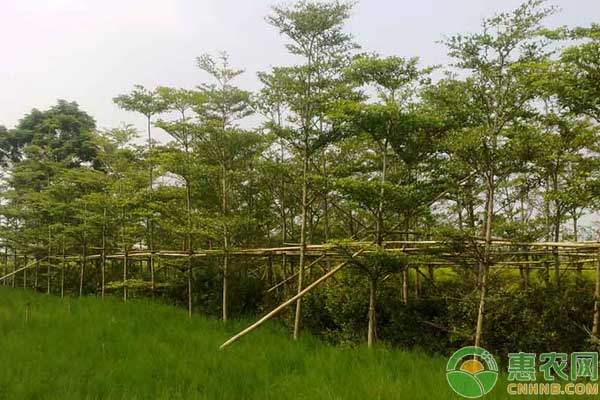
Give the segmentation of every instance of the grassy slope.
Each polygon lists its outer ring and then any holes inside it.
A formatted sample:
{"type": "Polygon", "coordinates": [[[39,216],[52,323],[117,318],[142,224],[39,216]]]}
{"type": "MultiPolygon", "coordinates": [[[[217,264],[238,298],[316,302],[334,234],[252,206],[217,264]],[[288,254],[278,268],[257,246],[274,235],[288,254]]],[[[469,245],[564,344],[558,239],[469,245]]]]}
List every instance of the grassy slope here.
{"type": "MultiPolygon", "coordinates": [[[[445,381],[445,359],[431,357],[423,354],[381,349],[370,351],[366,348],[348,349],[329,347],[306,335],[298,344],[290,341],[286,332],[273,325],[261,328],[224,351],[217,350],[219,344],[242,326],[238,323],[233,323],[224,328],[220,322],[196,316],[190,321],[183,310],[157,304],[136,302],[123,304],[115,300],[102,301],[92,298],[70,301],[25,291],[0,288],[0,399],[180,399],[410,399],[455,398],[445,381]],[[30,303],[29,322],[25,323],[25,306],[30,303]]],[[[487,399],[512,398],[504,394],[505,386],[501,381],[487,399]]]]}

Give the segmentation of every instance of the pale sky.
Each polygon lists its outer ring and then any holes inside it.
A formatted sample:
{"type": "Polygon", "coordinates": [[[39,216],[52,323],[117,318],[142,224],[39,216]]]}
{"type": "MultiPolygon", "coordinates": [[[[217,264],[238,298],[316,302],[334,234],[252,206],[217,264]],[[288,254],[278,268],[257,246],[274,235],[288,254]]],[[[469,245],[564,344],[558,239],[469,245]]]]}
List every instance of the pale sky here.
{"type": "MultiPolygon", "coordinates": [[[[195,57],[206,52],[228,51],[233,64],[247,71],[237,82],[243,89],[254,90],[259,87],[255,72],[289,62],[282,37],[263,20],[272,5],[282,2],[259,0],[0,0],[0,124],[10,127],[34,107],[43,109],[55,103],[58,98],[77,101],[81,107],[95,118],[99,127],[107,129],[128,121],[143,129],[143,118],[118,109],[111,101],[114,96],[129,91],[135,83],[151,87],[162,85],[192,88],[207,78],[195,66],[195,57]]],[[[362,0],[355,7],[347,28],[365,51],[376,51],[383,55],[419,56],[425,65],[448,63],[445,48],[436,42],[447,35],[478,30],[481,19],[499,11],[509,11],[520,4],[520,0],[362,0]]],[[[600,21],[600,0],[550,0],[563,11],[548,20],[549,25],[582,25],[600,21]]]]}

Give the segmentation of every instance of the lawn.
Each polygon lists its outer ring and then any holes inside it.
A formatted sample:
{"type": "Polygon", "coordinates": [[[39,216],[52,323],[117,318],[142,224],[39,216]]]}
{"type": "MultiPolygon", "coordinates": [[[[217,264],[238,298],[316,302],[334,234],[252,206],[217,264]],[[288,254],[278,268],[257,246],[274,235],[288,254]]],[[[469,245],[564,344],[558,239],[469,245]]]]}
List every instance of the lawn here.
{"type": "MultiPolygon", "coordinates": [[[[319,399],[433,399],[460,398],[452,393],[445,380],[445,358],[432,356],[421,353],[387,349],[343,348],[329,346],[306,334],[296,343],[289,339],[289,334],[276,324],[266,325],[222,351],[218,351],[219,344],[245,325],[239,320],[224,327],[221,322],[199,316],[189,319],[184,310],[147,301],[133,301],[125,304],[115,299],[100,300],[94,297],[68,300],[22,290],[0,288],[0,399],[319,399]]],[[[515,398],[505,394],[506,384],[501,381],[486,399],[515,398]]]]}

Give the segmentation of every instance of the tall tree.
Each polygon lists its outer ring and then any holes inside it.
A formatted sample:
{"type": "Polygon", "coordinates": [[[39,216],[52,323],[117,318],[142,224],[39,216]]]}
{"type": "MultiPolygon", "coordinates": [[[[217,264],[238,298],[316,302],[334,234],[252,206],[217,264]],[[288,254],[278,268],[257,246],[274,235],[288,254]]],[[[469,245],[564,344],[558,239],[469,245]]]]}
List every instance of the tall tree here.
{"type": "Polygon", "coordinates": [[[259,141],[258,137],[252,132],[241,129],[237,123],[253,113],[250,92],[241,89],[233,85],[233,80],[244,71],[235,69],[230,65],[228,53],[221,53],[217,59],[207,54],[198,57],[197,62],[200,69],[208,73],[215,82],[201,85],[200,90],[205,99],[204,103],[196,109],[200,120],[204,134],[199,143],[199,150],[205,157],[209,164],[218,166],[218,174],[220,185],[220,195],[221,199],[220,212],[221,237],[224,251],[222,262],[223,283],[222,288],[222,321],[227,322],[228,279],[230,259],[228,252],[231,245],[232,235],[232,223],[234,219],[230,212],[233,192],[231,182],[237,172],[243,171],[247,166],[247,162],[257,151],[256,146],[259,141]]]}
{"type": "Polygon", "coordinates": [[[547,58],[546,47],[548,41],[541,37],[542,21],[553,12],[553,8],[545,8],[543,0],[529,0],[512,12],[500,14],[485,20],[480,33],[453,36],[445,40],[450,56],[456,60],[455,66],[470,73],[467,97],[476,99],[485,117],[480,126],[472,130],[468,134],[462,133],[454,136],[453,151],[462,153],[465,159],[469,160],[474,170],[484,183],[485,189],[485,215],[483,227],[485,242],[484,254],[480,267],[479,296],[480,296],[475,338],[475,345],[480,346],[482,338],[488,272],[491,261],[490,255],[496,191],[500,180],[506,178],[511,170],[504,161],[507,147],[507,139],[518,130],[520,121],[531,111],[532,103],[538,93],[535,82],[539,75],[539,70],[544,67],[547,58]]]}
{"type": "MultiPolygon", "coordinates": [[[[276,27],[288,41],[286,45],[289,52],[302,60],[302,64],[289,67],[275,68],[270,74],[269,80],[286,105],[286,119],[281,126],[270,126],[273,132],[287,142],[302,161],[302,188],[300,212],[300,253],[298,269],[298,293],[302,290],[306,259],[307,227],[309,198],[309,180],[311,157],[319,150],[335,140],[341,131],[328,119],[328,112],[333,104],[351,93],[350,87],[341,74],[343,65],[349,60],[351,51],[357,47],[353,42],[351,36],[342,30],[349,15],[352,5],[338,2],[324,3],[300,1],[290,6],[273,6],[273,13],[267,17],[267,22],[276,27]]],[[[298,338],[301,313],[301,299],[297,299],[293,337],[298,338]]]]}
{"type": "MultiPolygon", "coordinates": [[[[153,142],[151,134],[152,117],[153,117],[167,110],[167,105],[156,90],[149,90],[141,85],[135,85],[133,90],[129,94],[125,94],[117,96],[113,100],[117,105],[125,110],[137,112],[145,116],[147,121],[147,131],[148,139],[147,143],[149,164],[148,162],[148,187],[150,194],[149,198],[151,204],[152,198],[153,184],[154,180],[153,173],[154,166],[151,158],[152,154],[153,142]]],[[[154,224],[151,205],[147,219],[147,231],[148,237],[147,242],[150,253],[149,264],[150,271],[154,270],[153,256],[154,248],[154,224]]]]}

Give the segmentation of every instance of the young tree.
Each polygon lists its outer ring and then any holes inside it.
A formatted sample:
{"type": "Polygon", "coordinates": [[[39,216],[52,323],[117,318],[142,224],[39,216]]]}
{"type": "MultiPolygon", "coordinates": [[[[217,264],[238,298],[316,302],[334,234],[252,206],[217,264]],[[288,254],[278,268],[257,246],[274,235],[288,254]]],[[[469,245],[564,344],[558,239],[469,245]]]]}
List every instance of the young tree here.
{"type": "Polygon", "coordinates": [[[244,130],[237,126],[239,122],[253,113],[250,93],[233,85],[233,80],[241,74],[244,70],[238,70],[231,67],[227,53],[221,53],[217,61],[207,53],[197,58],[198,67],[210,75],[214,83],[200,85],[200,90],[205,100],[196,110],[201,124],[202,135],[198,143],[198,149],[208,165],[218,166],[217,176],[220,183],[220,216],[221,234],[224,252],[222,263],[223,282],[222,301],[222,319],[225,323],[228,317],[227,308],[229,263],[230,259],[228,252],[232,241],[232,224],[235,220],[235,215],[231,215],[232,195],[234,191],[230,181],[247,168],[249,160],[257,154],[260,138],[253,132],[244,130]]]}
{"type": "Polygon", "coordinates": [[[547,56],[545,49],[547,41],[539,37],[543,20],[554,11],[550,8],[545,8],[543,0],[529,0],[512,12],[500,14],[483,21],[481,33],[453,36],[445,40],[449,53],[456,61],[456,67],[470,72],[465,97],[476,99],[484,117],[481,125],[467,132],[456,133],[449,143],[452,152],[467,162],[484,183],[485,191],[485,215],[483,227],[485,242],[484,256],[480,266],[479,292],[480,296],[475,338],[475,345],[480,346],[482,337],[488,272],[491,261],[490,255],[496,191],[500,180],[506,178],[513,169],[506,166],[507,139],[519,131],[519,121],[526,117],[538,92],[536,84],[540,69],[544,69],[547,56]]]}
{"type": "MultiPolygon", "coordinates": [[[[154,166],[151,159],[152,155],[153,142],[151,134],[152,117],[166,111],[167,107],[163,99],[156,90],[149,90],[141,85],[135,85],[133,90],[128,94],[119,95],[112,100],[124,110],[137,112],[145,116],[147,121],[147,133],[148,137],[147,146],[149,163],[148,168],[148,189],[150,193],[149,199],[152,203],[152,195],[154,178],[153,173],[154,166]]],[[[149,264],[150,271],[154,270],[153,260],[154,244],[154,223],[151,208],[147,220],[147,231],[148,237],[147,242],[150,253],[149,264]]]]}
{"type": "MultiPolygon", "coordinates": [[[[157,90],[168,111],[178,112],[178,118],[173,121],[166,121],[160,120],[155,124],[164,130],[173,138],[183,151],[183,157],[177,157],[169,163],[171,167],[170,170],[183,178],[185,185],[186,220],[185,224],[185,249],[189,254],[193,253],[192,237],[193,233],[192,214],[192,158],[191,151],[195,141],[200,133],[198,125],[190,114],[194,108],[201,108],[203,103],[203,97],[199,92],[183,89],[174,89],[160,86],[157,90]]],[[[192,263],[191,256],[188,260],[188,314],[191,318],[192,310],[192,298],[191,294],[192,286],[192,263]]]]}
{"type": "MultiPolygon", "coordinates": [[[[274,134],[286,141],[301,160],[302,170],[301,179],[302,185],[299,247],[300,251],[298,270],[298,292],[302,291],[306,258],[308,209],[309,205],[309,178],[312,156],[318,151],[334,141],[341,133],[328,117],[328,113],[334,103],[351,95],[351,89],[341,73],[344,65],[349,60],[350,52],[357,47],[352,41],[352,37],[342,30],[352,6],[343,2],[325,3],[300,1],[290,6],[273,6],[273,14],[267,17],[267,22],[276,27],[288,40],[286,46],[289,52],[302,60],[302,64],[290,67],[275,68],[269,75],[263,75],[263,82],[267,77],[273,89],[280,97],[285,105],[285,119],[280,126],[270,124],[269,127],[274,134]]],[[[296,307],[293,338],[298,339],[301,311],[301,299],[297,299],[296,307]]]]}

